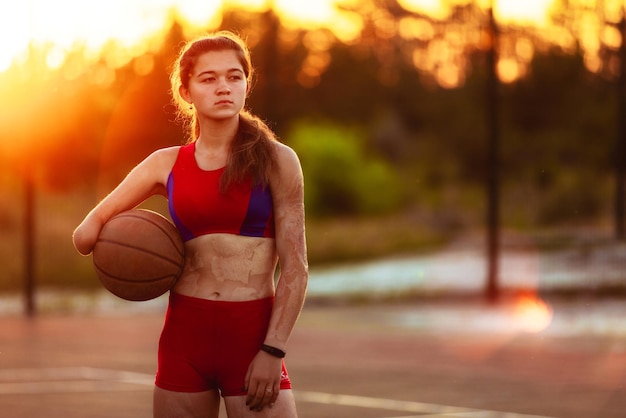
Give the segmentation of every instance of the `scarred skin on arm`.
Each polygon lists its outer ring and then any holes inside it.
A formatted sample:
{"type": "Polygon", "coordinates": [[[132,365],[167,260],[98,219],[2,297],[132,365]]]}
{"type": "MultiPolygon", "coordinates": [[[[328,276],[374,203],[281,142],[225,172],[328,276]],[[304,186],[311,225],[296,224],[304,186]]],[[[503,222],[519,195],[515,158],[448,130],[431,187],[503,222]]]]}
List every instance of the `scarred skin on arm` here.
{"type": "Polygon", "coordinates": [[[304,192],[303,177],[299,162],[294,152],[290,148],[280,147],[278,174],[272,181],[276,229],[276,244],[280,262],[280,275],[277,283],[274,308],[265,342],[267,344],[285,350],[292,331],[304,303],[308,278],[308,265],[306,248],[305,227],[304,192]]]}
{"type": "MultiPolygon", "coordinates": [[[[280,274],[277,281],[274,306],[265,340],[265,344],[287,351],[287,345],[293,329],[301,311],[304,302],[308,280],[308,265],[306,249],[303,176],[299,161],[294,151],[287,147],[277,143],[277,167],[270,181],[273,197],[276,234],[276,247],[280,262],[280,274]]],[[[281,360],[260,350],[251,364],[247,376],[248,395],[246,401],[247,405],[264,407],[276,401],[279,391],[281,360]],[[264,398],[264,391],[267,386],[274,388],[271,399],[264,398]]]]}

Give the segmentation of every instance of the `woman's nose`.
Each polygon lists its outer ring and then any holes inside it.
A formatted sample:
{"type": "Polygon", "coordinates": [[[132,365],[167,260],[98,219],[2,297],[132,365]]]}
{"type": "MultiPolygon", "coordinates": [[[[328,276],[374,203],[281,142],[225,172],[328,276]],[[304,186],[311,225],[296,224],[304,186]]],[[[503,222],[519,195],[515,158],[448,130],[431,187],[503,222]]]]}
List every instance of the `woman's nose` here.
{"type": "Polygon", "coordinates": [[[231,91],[230,87],[229,87],[227,82],[225,80],[221,80],[218,86],[218,90],[217,90],[219,94],[229,94],[231,91]]]}

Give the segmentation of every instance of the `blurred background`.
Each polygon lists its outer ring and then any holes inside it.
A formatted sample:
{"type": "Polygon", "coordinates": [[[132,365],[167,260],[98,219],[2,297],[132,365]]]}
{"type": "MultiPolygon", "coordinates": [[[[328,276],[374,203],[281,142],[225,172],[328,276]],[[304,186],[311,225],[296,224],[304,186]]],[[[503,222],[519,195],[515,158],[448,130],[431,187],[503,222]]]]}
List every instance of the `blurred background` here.
{"type": "MultiPolygon", "coordinates": [[[[185,137],[170,104],[168,72],[183,41],[209,31],[228,28],[249,41],[257,75],[247,107],[266,120],[284,142],[298,151],[305,172],[308,242],[312,296],[333,297],[352,284],[354,297],[388,297],[462,290],[476,292],[493,301],[506,292],[622,295],[624,291],[624,178],[626,134],[624,17],[626,5],[622,0],[322,0],[299,2],[284,0],[112,0],[105,2],[28,0],[3,2],[0,6],[0,205],[0,293],[7,296],[0,303],[11,307],[15,296],[27,294],[26,311],[36,311],[32,295],[44,292],[81,293],[101,290],[89,258],[78,256],[71,244],[71,233],[84,216],[136,164],[156,148],[180,144],[185,137]]],[[[166,213],[165,201],[156,199],[144,206],[166,213]]]]}

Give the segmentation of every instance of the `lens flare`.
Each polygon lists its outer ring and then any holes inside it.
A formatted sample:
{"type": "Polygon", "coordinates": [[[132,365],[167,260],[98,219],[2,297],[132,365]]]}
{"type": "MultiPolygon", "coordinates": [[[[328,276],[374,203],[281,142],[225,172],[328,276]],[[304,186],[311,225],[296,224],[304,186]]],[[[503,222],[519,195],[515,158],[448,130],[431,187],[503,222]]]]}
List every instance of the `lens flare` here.
{"type": "Polygon", "coordinates": [[[527,295],[519,297],[515,302],[513,309],[513,320],[516,327],[523,331],[531,333],[538,333],[545,330],[552,323],[553,315],[553,310],[544,300],[532,295],[527,295]]]}

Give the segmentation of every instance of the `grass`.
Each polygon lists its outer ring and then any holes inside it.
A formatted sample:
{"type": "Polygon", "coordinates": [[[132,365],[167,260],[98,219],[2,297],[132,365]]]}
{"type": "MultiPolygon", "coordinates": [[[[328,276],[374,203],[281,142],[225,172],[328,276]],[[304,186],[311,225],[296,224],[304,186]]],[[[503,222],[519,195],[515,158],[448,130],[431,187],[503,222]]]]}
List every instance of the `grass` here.
{"type": "Polygon", "coordinates": [[[373,218],[349,218],[307,221],[307,246],[309,261],[311,265],[331,264],[335,263],[380,258],[385,256],[429,250],[442,244],[445,240],[441,232],[423,222],[420,217],[410,213],[397,214],[373,218]]]}

